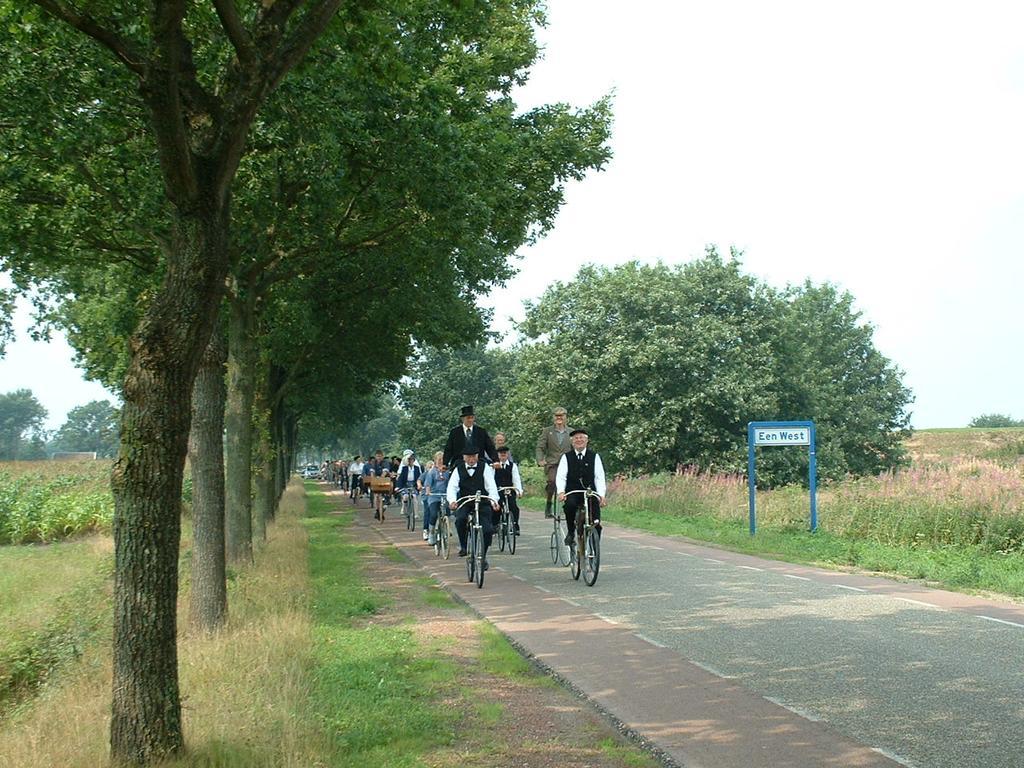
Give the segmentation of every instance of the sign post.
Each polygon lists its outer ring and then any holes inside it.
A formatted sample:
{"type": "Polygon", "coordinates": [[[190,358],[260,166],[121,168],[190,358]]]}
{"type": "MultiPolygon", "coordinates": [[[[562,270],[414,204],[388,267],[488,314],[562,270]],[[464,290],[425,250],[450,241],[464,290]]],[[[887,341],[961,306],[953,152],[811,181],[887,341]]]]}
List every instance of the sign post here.
{"type": "Polygon", "coordinates": [[[749,494],[749,523],[751,536],[756,533],[756,481],[755,446],[808,446],[809,454],[810,524],[811,533],[817,530],[816,487],[816,437],[814,421],[765,421],[748,423],[748,472],[749,494]]]}

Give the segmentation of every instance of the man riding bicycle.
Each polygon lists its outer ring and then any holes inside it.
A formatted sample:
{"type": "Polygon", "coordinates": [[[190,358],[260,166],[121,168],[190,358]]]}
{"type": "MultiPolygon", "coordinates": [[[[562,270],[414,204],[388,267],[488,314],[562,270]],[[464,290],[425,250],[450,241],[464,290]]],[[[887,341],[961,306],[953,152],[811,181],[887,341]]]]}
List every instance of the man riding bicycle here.
{"type": "MultiPolygon", "coordinates": [[[[479,450],[471,443],[467,443],[462,449],[462,461],[452,469],[447,488],[447,496],[449,507],[454,509],[456,503],[459,498],[480,492],[482,501],[486,499],[493,510],[499,510],[499,498],[493,469],[490,465],[479,461],[479,450]]],[[[460,542],[459,557],[466,556],[468,521],[469,516],[472,512],[472,504],[465,503],[456,510],[456,528],[460,542]]],[[[479,516],[483,534],[484,557],[483,564],[484,570],[488,568],[486,554],[492,540],[493,532],[493,516],[483,509],[479,516]]]]}
{"type": "MultiPolygon", "coordinates": [[[[524,495],[522,482],[518,466],[511,458],[509,449],[507,445],[499,445],[497,449],[499,460],[496,464],[495,471],[495,481],[498,488],[513,487],[514,491],[506,495],[509,511],[512,516],[515,534],[520,534],[520,513],[516,499],[524,495]]],[[[500,513],[495,515],[495,526],[499,525],[500,513]]]]}
{"type": "Polygon", "coordinates": [[[591,489],[598,493],[598,508],[592,510],[593,522],[597,531],[601,532],[600,517],[600,508],[605,502],[606,482],[603,464],[599,455],[588,447],[589,435],[585,429],[577,428],[570,433],[572,449],[563,454],[557,468],[555,482],[559,500],[563,502],[567,529],[565,544],[571,547],[574,543],[576,531],[575,524],[577,512],[584,494],[574,494],[567,496],[568,491],[591,489]]]}

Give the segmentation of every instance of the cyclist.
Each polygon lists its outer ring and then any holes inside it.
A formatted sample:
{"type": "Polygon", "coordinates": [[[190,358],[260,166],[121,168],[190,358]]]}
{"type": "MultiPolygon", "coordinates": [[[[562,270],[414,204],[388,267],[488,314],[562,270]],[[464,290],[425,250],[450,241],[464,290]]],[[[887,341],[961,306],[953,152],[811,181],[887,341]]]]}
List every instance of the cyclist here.
{"type": "MultiPolygon", "coordinates": [[[[517,502],[517,498],[524,495],[522,483],[518,465],[511,458],[510,450],[507,445],[501,445],[497,447],[499,461],[495,470],[495,480],[497,488],[508,487],[514,487],[515,491],[507,495],[509,510],[513,518],[514,530],[516,534],[521,533],[519,524],[520,514],[517,502]]],[[[500,522],[500,511],[495,514],[494,523],[496,528],[500,522]]]]}
{"type": "Polygon", "coordinates": [[[443,463],[443,451],[437,451],[434,455],[434,466],[426,471],[420,478],[420,487],[425,491],[424,508],[424,522],[428,530],[428,544],[432,546],[435,542],[436,528],[442,508],[442,500],[446,493],[449,479],[449,474],[443,463]]]}
{"type": "Polygon", "coordinates": [[[356,501],[360,497],[362,492],[361,483],[363,467],[363,463],[361,460],[361,455],[355,455],[348,466],[349,476],[349,493],[351,501],[356,501]]]}
{"type": "Polygon", "coordinates": [[[582,501],[582,494],[566,495],[568,491],[591,489],[598,493],[598,507],[592,510],[594,525],[600,536],[600,508],[605,502],[606,482],[603,464],[599,455],[588,447],[589,435],[585,429],[577,428],[570,433],[571,449],[562,456],[556,471],[556,486],[559,500],[563,502],[567,529],[566,544],[572,546],[575,539],[575,523],[576,513],[582,501]]]}
{"type": "MultiPolygon", "coordinates": [[[[422,470],[412,449],[405,449],[403,453],[401,464],[397,473],[395,485],[396,491],[406,489],[412,496],[410,502],[415,510],[416,500],[415,496],[420,486],[420,479],[422,470]]],[[[426,524],[424,524],[423,537],[425,541],[428,537],[426,524]]]]}
{"type": "Polygon", "coordinates": [[[487,462],[492,463],[497,460],[497,455],[493,441],[486,429],[475,424],[475,413],[472,404],[462,407],[460,416],[461,424],[453,428],[448,435],[443,457],[445,466],[454,467],[459,461],[464,452],[464,446],[471,443],[477,446],[480,458],[487,462]]]}
{"type": "MultiPolygon", "coordinates": [[[[374,459],[365,463],[363,471],[363,476],[367,478],[374,476],[379,477],[391,477],[390,464],[380,448],[375,451],[374,459]]],[[[371,491],[370,498],[375,510],[374,519],[380,519],[381,509],[381,504],[387,506],[390,502],[390,493],[379,493],[371,491]]]]}
{"type": "MultiPolygon", "coordinates": [[[[457,500],[461,497],[472,495],[479,491],[489,502],[494,511],[499,510],[499,499],[494,477],[494,470],[490,465],[479,461],[479,451],[473,443],[466,443],[462,449],[462,460],[452,470],[446,491],[449,507],[454,508],[457,500]]],[[[459,557],[466,556],[468,521],[469,516],[472,511],[472,504],[465,503],[456,510],[456,528],[460,541],[459,557]]],[[[486,554],[492,540],[493,532],[493,517],[484,510],[479,514],[484,540],[484,553],[483,568],[488,569],[486,554]]]]}
{"type": "Polygon", "coordinates": [[[536,446],[536,456],[537,464],[545,469],[546,479],[546,494],[545,517],[549,518],[553,517],[553,500],[556,490],[556,473],[561,458],[570,447],[570,439],[569,435],[571,428],[567,426],[567,410],[563,407],[557,407],[552,411],[553,419],[553,426],[546,427],[541,433],[536,446]]]}

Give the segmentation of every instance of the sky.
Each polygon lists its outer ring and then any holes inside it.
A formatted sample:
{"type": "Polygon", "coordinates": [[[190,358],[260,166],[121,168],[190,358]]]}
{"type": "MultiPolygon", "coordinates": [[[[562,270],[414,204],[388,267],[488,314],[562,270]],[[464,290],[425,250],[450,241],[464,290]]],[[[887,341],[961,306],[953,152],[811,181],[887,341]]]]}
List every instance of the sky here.
{"type": "MultiPolygon", "coordinates": [[[[897,0],[852,3],[774,0],[662,1],[548,0],[547,26],[537,34],[545,53],[516,97],[523,108],[556,101],[583,107],[612,92],[614,99],[613,158],[606,169],[566,188],[566,202],[551,233],[520,253],[520,275],[485,300],[502,329],[523,316],[522,301],[538,298],[553,281],[570,281],[586,262],[611,266],[633,260],[680,264],[701,256],[707,244],[743,250],[743,270],[774,286],[827,281],[852,294],[864,321],[873,325],[875,346],[900,369],[915,398],[911,420],[914,428],[959,427],[985,412],[1024,418],[1021,296],[1024,280],[1024,15],[1024,3],[897,0]]],[[[99,385],[82,381],[66,345],[31,343],[22,332],[0,363],[0,392],[30,387],[50,413],[49,428],[59,427],[70,407],[110,397],[99,385]]]]}

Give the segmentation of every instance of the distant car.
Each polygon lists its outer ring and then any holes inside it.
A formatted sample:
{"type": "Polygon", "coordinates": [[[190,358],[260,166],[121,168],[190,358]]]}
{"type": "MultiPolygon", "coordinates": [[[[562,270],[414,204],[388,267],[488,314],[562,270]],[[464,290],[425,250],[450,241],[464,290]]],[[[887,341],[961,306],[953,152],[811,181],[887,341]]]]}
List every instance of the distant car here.
{"type": "Polygon", "coordinates": [[[300,475],[305,479],[320,479],[320,471],[318,466],[314,465],[307,465],[301,470],[300,475]]]}

